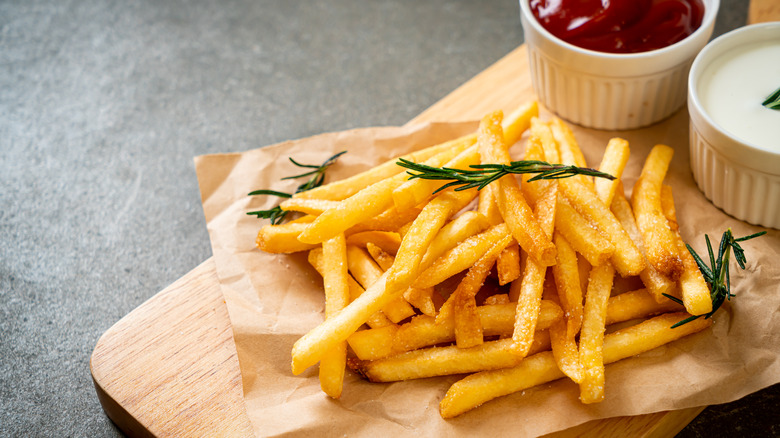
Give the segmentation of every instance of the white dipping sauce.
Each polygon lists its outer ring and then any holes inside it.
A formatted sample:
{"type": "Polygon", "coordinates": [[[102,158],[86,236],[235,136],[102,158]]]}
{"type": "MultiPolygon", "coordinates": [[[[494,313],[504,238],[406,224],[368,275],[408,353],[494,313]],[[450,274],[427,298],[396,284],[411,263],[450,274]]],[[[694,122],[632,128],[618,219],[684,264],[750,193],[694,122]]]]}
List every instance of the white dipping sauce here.
{"type": "Polygon", "coordinates": [[[767,108],[761,104],[767,97],[780,87],[780,41],[765,41],[742,46],[729,50],[711,64],[703,74],[698,88],[703,107],[717,125],[735,137],[753,146],[772,152],[780,153],[780,111],[767,108]]]}

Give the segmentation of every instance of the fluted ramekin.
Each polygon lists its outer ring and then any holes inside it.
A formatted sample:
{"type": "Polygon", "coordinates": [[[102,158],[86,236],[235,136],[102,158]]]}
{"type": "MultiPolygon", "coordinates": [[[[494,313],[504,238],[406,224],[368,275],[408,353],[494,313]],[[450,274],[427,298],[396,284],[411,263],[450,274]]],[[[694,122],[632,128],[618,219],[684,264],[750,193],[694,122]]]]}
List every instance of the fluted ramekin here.
{"type": "MultiPolygon", "coordinates": [[[[753,25],[734,30],[712,41],[696,58],[690,71],[688,97],[688,110],[690,114],[690,155],[692,172],[699,187],[705,195],[715,205],[736,218],[754,224],[780,229],[780,152],[774,152],[769,148],[739,138],[719,125],[711,115],[703,101],[705,82],[703,78],[716,60],[722,60],[725,53],[731,50],[739,50],[748,45],[764,41],[780,43],[780,22],[753,25]]],[[[780,124],[769,128],[776,129],[780,137],[780,124]]]]}
{"type": "Polygon", "coordinates": [[[685,104],[688,73],[694,58],[710,39],[720,0],[704,0],[704,14],[701,25],[694,33],[679,42],[661,49],[638,53],[620,54],[600,52],[577,47],[554,36],[539,23],[531,11],[528,0],[519,0],[524,37],[528,52],[532,85],[541,103],[562,118],[585,127],[609,130],[633,129],[653,124],[670,116],[685,104]]]}

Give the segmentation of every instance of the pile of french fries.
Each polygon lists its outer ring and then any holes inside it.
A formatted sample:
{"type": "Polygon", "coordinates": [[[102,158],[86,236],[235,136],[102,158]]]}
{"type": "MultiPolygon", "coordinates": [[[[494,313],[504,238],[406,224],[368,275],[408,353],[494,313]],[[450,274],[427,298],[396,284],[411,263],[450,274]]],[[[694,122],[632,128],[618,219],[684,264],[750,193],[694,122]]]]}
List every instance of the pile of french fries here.
{"type": "MultiPolygon", "coordinates": [[[[455,417],[489,400],[565,377],[579,384],[581,402],[594,403],[604,400],[604,365],[644,352],[709,327],[710,319],[701,318],[673,329],[672,325],[688,316],[709,313],[712,305],[708,287],[679,235],[671,188],[663,183],[674,150],[661,144],[651,150],[628,201],[620,179],[629,157],[629,144],[617,137],[609,141],[598,169],[617,177],[613,180],[579,175],[564,179],[528,181],[533,175],[507,175],[480,189],[436,191],[443,182],[411,178],[393,159],[363,173],[297,194],[280,205],[284,209],[303,213],[302,217],[285,224],[263,226],[257,237],[258,248],[275,254],[308,251],[308,259],[324,280],[326,320],[297,341],[292,350],[292,370],[295,375],[318,363],[321,389],[334,399],[340,396],[346,367],[375,383],[457,374],[469,375],[451,386],[439,407],[443,418],[455,417]],[[665,297],[664,293],[682,299],[685,308],[665,297]],[[619,323],[620,330],[607,330],[609,325],[619,323]]],[[[462,168],[481,163],[510,164],[510,145],[524,143],[524,159],[587,167],[572,130],[560,120],[540,121],[536,102],[527,102],[505,119],[500,111],[484,116],[476,133],[403,156],[409,160],[437,167],[462,168]]]]}

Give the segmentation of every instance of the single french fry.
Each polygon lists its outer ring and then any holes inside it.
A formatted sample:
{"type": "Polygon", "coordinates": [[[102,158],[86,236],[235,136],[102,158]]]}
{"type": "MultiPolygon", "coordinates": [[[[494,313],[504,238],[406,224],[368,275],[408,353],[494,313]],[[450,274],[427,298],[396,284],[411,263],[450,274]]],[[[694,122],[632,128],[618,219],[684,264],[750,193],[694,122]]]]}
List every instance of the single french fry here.
{"type": "MultiPolygon", "coordinates": [[[[551,352],[541,352],[524,359],[515,367],[472,374],[452,385],[440,403],[440,413],[443,418],[451,418],[462,414],[495,398],[517,392],[564,377],[563,373],[559,370],[551,352]]],[[[702,318],[671,330],[671,325],[687,316],[687,314],[673,313],[659,316],[630,327],[609,334],[604,337],[603,355],[605,364],[613,363],[651,350],[707,328],[711,325],[711,320],[702,318]]]]}
{"type": "MultiPolygon", "coordinates": [[[[528,257],[522,279],[517,281],[521,281],[517,304],[517,308],[513,333],[513,348],[516,354],[522,357],[527,355],[531,345],[536,327],[540,302],[542,298],[543,289],[546,272],[546,267],[533,258],[528,257]]],[[[558,190],[558,185],[551,185],[545,194],[538,200],[534,213],[542,228],[542,233],[553,235],[558,190]]]]}
{"type": "Polygon", "coordinates": [[[510,234],[507,224],[501,224],[490,228],[461,242],[456,246],[447,251],[433,262],[428,268],[424,270],[414,282],[413,286],[419,288],[433,287],[447,279],[471,266],[498,241],[510,234]]]}
{"type": "Polygon", "coordinates": [[[586,404],[594,403],[602,401],[604,397],[604,364],[602,352],[607,310],[614,277],[615,270],[609,262],[592,269],[585,298],[583,321],[580,336],[580,362],[583,368],[583,376],[580,385],[580,400],[586,404]]]}
{"type": "Polygon", "coordinates": [[[498,294],[491,295],[484,299],[484,305],[488,305],[509,304],[510,302],[509,295],[500,293],[498,294]]]}
{"type": "Polygon", "coordinates": [[[394,341],[400,325],[392,324],[384,327],[374,328],[367,330],[359,330],[348,337],[347,342],[360,360],[373,360],[397,354],[403,352],[394,350],[394,341]]]}
{"type": "Polygon", "coordinates": [[[420,264],[430,243],[434,240],[438,232],[452,216],[464,207],[476,197],[477,193],[476,189],[457,191],[449,189],[440,193],[425,206],[419,216],[415,219],[408,232],[404,235],[393,265],[388,271],[388,287],[392,289],[399,285],[404,285],[404,289],[410,286],[421,270],[420,264]]]}
{"type": "Polygon", "coordinates": [[[611,180],[604,178],[594,178],[594,187],[598,198],[602,201],[605,206],[610,206],[613,198],[620,182],[621,177],[629,158],[630,150],[628,142],[621,138],[612,138],[608,143],[603,155],[599,170],[615,177],[617,179],[611,180]]]}
{"type": "Polygon", "coordinates": [[[692,255],[688,250],[679,232],[677,225],[676,211],[671,187],[663,185],[661,195],[661,201],[664,208],[664,213],[672,227],[676,242],[683,264],[683,270],[678,280],[678,285],[682,301],[683,301],[686,311],[692,315],[703,315],[712,312],[712,300],[709,288],[695,260],[692,255]]]}
{"type": "Polygon", "coordinates": [[[675,237],[663,213],[661,206],[661,186],[666,174],[674,152],[673,148],[663,145],[656,145],[646,159],[640,176],[634,186],[631,200],[636,222],[641,233],[646,251],[648,261],[663,275],[675,281],[678,279],[684,268],[675,237]]]}
{"type": "Polygon", "coordinates": [[[405,173],[405,169],[397,165],[398,158],[404,158],[414,162],[424,161],[438,154],[449,151],[455,148],[468,147],[476,142],[476,134],[470,134],[465,136],[439,144],[389,160],[368,170],[344,179],[326,184],[303,192],[296,193],[293,197],[303,199],[318,199],[340,201],[377,182],[397,175],[405,173]]]}
{"type": "MultiPolygon", "coordinates": [[[[551,348],[555,360],[559,369],[575,383],[581,383],[583,376],[583,370],[580,362],[578,349],[575,338],[567,334],[567,326],[565,321],[561,320],[554,323],[549,329],[551,348]]],[[[528,355],[534,354],[530,350],[528,355]]]]}
{"type": "MultiPolygon", "coordinates": [[[[347,245],[347,258],[349,271],[356,280],[366,289],[379,280],[384,272],[365,250],[356,246],[347,245]]],[[[401,297],[397,297],[382,308],[382,311],[392,322],[397,323],[415,314],[414,309],[401,297]]]]}
{"type": "Polygon", "coordinates": [[[294,211],[317,216],[327,209],[335,207],[338,203],[338,201],[315,199],[294,198],[290,198],[280,203],[280,208],[287,211],[294,211]]]}
{"type": "MultiPolygon", "coordinates": [[[[545,235],[541,227],[533,216],[533,212],[526,201],[513,174],[498,179],[498,192],[497,201],[501,214],[519,245],[543,266],[549,266],[555,263],[555,248],[549,237],[545,235]]],[[[501,125],[502,113],[498,111],[485,116],[481,121],[478,136],[479,151],[484,163],[509,164],[511,159],[504,137],[501,125]]]]}
{"type": "MultiPolygon", "coordinates": [[[[613,213],[639,249],[642,254],[646,257],[646,250],[643,243],[641,234],[636,224],[631,206],[625,197],[622,184],[620,183],[610,206],[613,213]]],[[[664,302],[668,299],[662,294],[673,294],[675,287],[674,281],[662,275],[649,261],[644,269],[639,275],[643,283],[648,290],[658,302],[664,302]]]]}
{"type": "Polygon", "coordinates": [[[583,296],[579,274],[577,256],[574,250],[565,238],[557,231],[554,232],[554,240],[557,250],[557,263],[552,268],[554,279],[556,285],[561,306],[564,312],[566,323],[566,334],[568,338],[573,338],[579,331],[582,323],[583,311],[583,296]]]}
{"type": "MultiPolygon", "coordinates": [[[[417,178],[408,180],[393,190],[392,195],[394,203],[397,209],[402,210],[414,207],[429,199],[434,193],[438,189],[444,185],[443,181],[417,178]]],[[[465,150],[443,165],[443,167],[461,169],[465,169],[472,165],[479,163],[480,157],[476,145],[465,150]]]]}
{"type": "Polygon", "coordinates": [[[304,244],[297,239],[301,232],[314,220],[314,216],[305,216],[297,220],[282,224],[273,225],[269,224],[263,226],[259,231],[256,240],[256,246],[263,251],[270,253],[291,253],[310,250],[318,246],[314,244],[304,244]]]}
{"type": "Polygon", "coordinates": [[[364,231],[349,235],[346,238],[347,244],[367,248],[368,243],[371,243],[391,255],[395,255],[397,252],[400,246],[401,239],[399,234],[395,232],[383,231],[364,231]]]}
{"type": "MultiPolygon", "coordinates": [[[[328,319],[348,305],[349,301],[349,292],[347,264],[346,242],[345,235],[341,234],[324,242],[322,246],[323,256],[323,277],[325,296],[325,315],[328,319]]],[[[320,362],[319,377],[321,388],[326,394],[335,399],[340,398],[346,364],[346,342],[340,342],[325,354],[320,362]]]]}
{"type": "MultiPolygon", "coordinates": [[[[579,167],[587,167],[586,160],[572,131],[561,119],[556,117],[552,119],[549,123],[550,128],[558,146],[561,163],[567,165],[575,165],[579,167]]],[[[593,190],[593,183],[592,179],[584,175],[576,175],[571,177],[593,190]]]]}
{"type": "Polygon", "coordinates": [[[534,117],[538,117],[538,105],[537,101],[531,101],[522,105],[505,117],[502,123],[502,127],[506,144],[509,148],[518,141],[522,135],[530,126],[530,122],[534,117]]]}
{"type": "Polygon", "coordinates": [[[345,234],[350,235],[368,231],[378,231],[395,232],[401,235],[400,230],[404,225],[413,221],[420,213],[421,209],[417,207],[400,211],[393,206],[376,216],[358,224],[348,229],[345,234]]]}
{"type": "MultiPolygon", "coordinates": [[[[412,351],[374,361],[364,361],[350,360],[350,367],[371,382],[390,382],[448,375],[468,373],[512,367],[517,365],[523,360],[511,352],[511,339],[503,339],[483,343],[475,346],[464,348],[453,346],[438,347],[412,351]]],[[[536,338],[531,350],[532,354],[550,348],[550,338],[541,331],[536,338]]]]}
{"type": "Polygon", "coordinates": [[[570,178],[560,180],[559,184],[562,191],[574,207],[594,223],[605,235],[614,246],[615,250],[610,259],[616,270],[624,277],[639,275],[646,265],[645,259],[624,228],[605,204],[599,200],[595,193],[586,186],[570,178]]]}
{"type": "Polygon", "coordinates": [[[420,264],[421,269],[427,269],[437,259],[446,252],[455,247],[456,245],[470,237],[482,232],[488,228],[489,224],[485,217],[478,213],[473,211],[466,211],[448,223],[440,229],[436,236],[430,244],[420,264]]]}
{"type": "Polygon", "coordinates": [[[664,297],[664,301],[659,304],[647,289],[638,289],[610,297],[607,306],[605,324],[608,325],[667,312],[677,312],[681,311],[680,305],[669,299],[664,297]]]}
{"type": "Polygon", "coordinates": [[[605,238],[592,226],[590,222],[579,213],[564,196],[559,196],[558,202],[556,208],[555,229],[567,240],[574,250],[580,254],[593,266],[597,266],[606,262],[611,258],[615,251],[615,247],[610,241],[605,238]]]}
{"type": "MultiPolygon", "coordinates": [[[[362,222],[380,214],[394,205],[392,196],[393,190],[402,184],[409,178],[405,172],[377,182],[363,189],[351,196],[341,201],[335,206],[321,213],[298,237],[301,242],[314,244],[319,243],[362,222]]],[[[423,164],[436,167],[444,164],[467,147],[461,144],[453,147],[425,160],[423,164]]]]}

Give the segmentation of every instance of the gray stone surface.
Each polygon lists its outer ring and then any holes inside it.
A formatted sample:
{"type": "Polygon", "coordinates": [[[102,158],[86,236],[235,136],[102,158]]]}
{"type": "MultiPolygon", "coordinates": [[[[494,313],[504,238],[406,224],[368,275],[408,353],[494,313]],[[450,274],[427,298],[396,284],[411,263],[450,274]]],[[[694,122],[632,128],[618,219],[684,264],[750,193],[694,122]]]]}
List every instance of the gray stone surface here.
{"type": "MultiPolygon", "coordinates": [[[[114,436],[121,435],[104,414],[96,398],[89,372],[89,356],[100,335],[126,314],[211,255],[191,158],[200,154],[243,150],[323,132],[365,126],[402,124],[523,42],[516,1],[360,1],[302,2],[233,0],[220,1],[0,0],[0,388],[0,436],[114,436]]],[[[742,434],[777,425],[778,389],[773,388],[743,401],[708,410],[681,435],[702,437],[740,425],[742,434]]],[[[716,34],[738,26],[745,22],[747,1],[724,0],[716,34]]]]}

